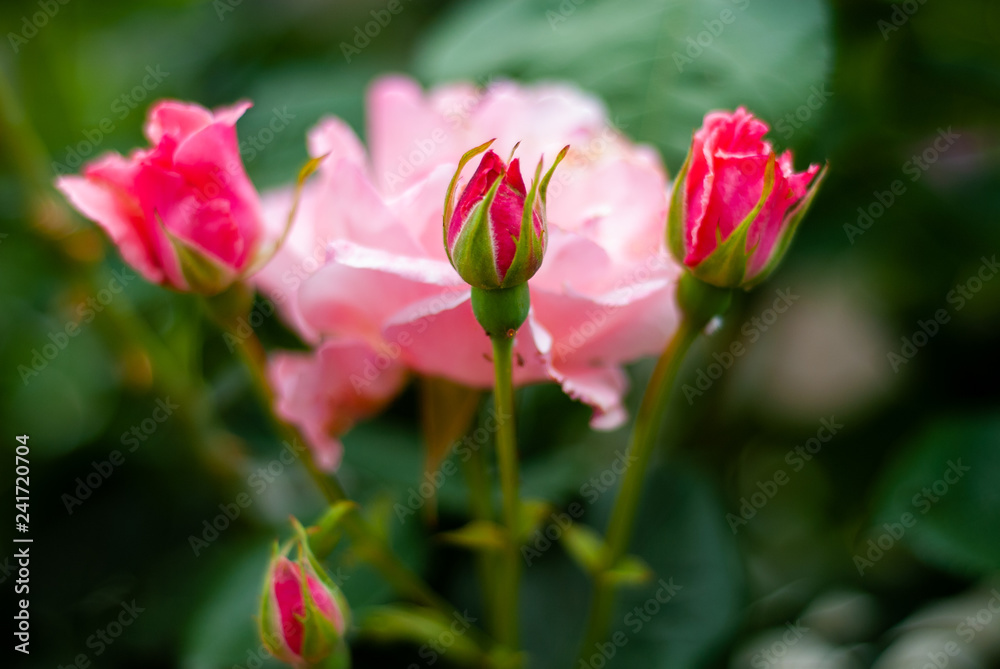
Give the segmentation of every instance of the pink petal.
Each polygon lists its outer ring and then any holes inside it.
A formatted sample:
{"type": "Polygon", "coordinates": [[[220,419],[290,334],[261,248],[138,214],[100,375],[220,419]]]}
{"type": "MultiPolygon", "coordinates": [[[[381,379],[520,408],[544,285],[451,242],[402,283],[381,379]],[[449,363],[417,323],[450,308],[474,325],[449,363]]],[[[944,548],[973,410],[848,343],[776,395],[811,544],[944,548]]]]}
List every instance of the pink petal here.
{"type": "Polygon", "coordinates": [[[56,186],[83,215],[97,223],[108,235],[119,249],[125,261],[153,283],[162,283],[165,277],[154,255],[153,244],[144,218],[136,200],[130,197],[120,189],[102,180],[77,176],[65,176],[57,179],[56,186]]]}
{"type": "Polygon", "coordinates": [[[275,389],[277,413],[284,419],[300,427],[307,437],[321,467],[331,471],[339,465],[342,449],[338,438],[345,433],[357,422],[378,413],[399,391],[405,380],[405,370],[390,354],[375,349],[363,342],[348,340],[331,340],[322,344],[315,354],[283,353],[273,356],[269,366],[269,376],[275,389]]]}

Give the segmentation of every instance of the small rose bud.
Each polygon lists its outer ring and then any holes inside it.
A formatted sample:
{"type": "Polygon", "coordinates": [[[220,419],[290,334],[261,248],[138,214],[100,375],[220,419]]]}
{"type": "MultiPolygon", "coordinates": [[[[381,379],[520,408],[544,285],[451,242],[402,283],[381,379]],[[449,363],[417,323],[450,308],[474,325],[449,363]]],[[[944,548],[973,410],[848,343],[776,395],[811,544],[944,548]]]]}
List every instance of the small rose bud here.
{"type": "Polygon", "coordinates": [[[763,136],[770,130],[768,125],[740,107],[734,113],[712,112],[706,116],[702,127],[695,132],[690,152],[674,186],[667,223],[667,243],[674,257],[685,265],[696,278],[719,287],[749,289],[761,282],[776,268],[787,249],[798,225],[812,201],[825,174],[818,165],[810,165],[804,172],[794,173],[791,152],[787,151],[778,156],[763,136]]]}
{"type": "Polygon", "coordinates": [[[565,155],[569,147],[562,150],[546,174],[541,177],[542,161],[538,163],[530,189],[526,188],[520,170],[519,158],[505,164],[496,153],[487,150],[493,140],[464,154],[447,192],[444,216],[444,242],[451,263],[465,281],[474,287],[486,290],[516,287],[528,281],[541,266],[545,250],[547,234],[545,207],[547,187],[555,168],[565,155]],[[464,166],[483,151],[487,151],[475,173],[455,203],[454,196],[458,179],[464,166]]]}
{"type": "Polygon", "coordinates": [[[307,548],[300,547],[300,556],[296,562],[281,554],[275,555],[269,567],[261,603],[260,634],[265,647],[276,658],[297,668],[308,667],[327,660],[337,654],[345,654],[343,637],[348,621],[349,611],[346,601],[339,589],[329,578],[307,548]]]}

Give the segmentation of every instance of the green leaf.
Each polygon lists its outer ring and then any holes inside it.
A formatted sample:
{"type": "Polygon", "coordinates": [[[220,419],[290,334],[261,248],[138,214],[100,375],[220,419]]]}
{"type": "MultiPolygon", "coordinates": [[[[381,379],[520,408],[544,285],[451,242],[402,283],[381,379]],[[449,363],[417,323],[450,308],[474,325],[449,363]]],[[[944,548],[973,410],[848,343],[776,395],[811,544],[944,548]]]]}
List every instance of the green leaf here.
{"type": "Polygon", "coordinates": [[[358,628],[360,636],[382,642],[393,641],[405,641],[420,646],[445,639],[453,642],[448,647],[448,659],[460,665],[465,664],[483,666],[486,656],[467,632],[471,623],[475,624],[477,620],[457,612],[449,618],[435,610],[413,606],[398,605],[370,608],[359,617],[358,628]]]}
{"type": "MultiPolygon", "coordinates": [[[[1000,434],[1000,415],[994,413],[941,419],[925,427],[905,445],[880,482],[870,532],[859,537],[859,550],[868,538],[881,534],[884,523],[899,524],[904,513],[910,513],[916,520],[899,540],[923,561],[964,576],[995,572],[1000,566],[1000,534],[995,529],[1000,521],[1000,434]]],[[[891,548],[883,561],[896,557],[892,552],[891,548]]],[[[880,565],[876,563],[871,570],[878,570],[880,565]]]]}
{"type": "Polygon", "coordinates": [[[731,633],[740,609],[741,569],[733,535],[724,520],[725,513],[708,484],[692,472],[679,472],[677,464],[673,462],[651,471],[646,481],[630,552],[647,561],[654,574],[648,586],[621,590],[613,627],[625,631],[631,639],[616,660],[623,666],[695,667],[703,665],[731,633]],[[638,606],[647,611],[660,609],[637,631],[626,622],[626,616],[638,606]]]}
{"type": "Polygon", "coordinates": [[[502,550],[508,545],[506,529],[492,522],[484,520],[475,520],[456,530],[440,533],[435,536],[440,540],[472,550],[490,552],[502,550]]]}
{"type": "MultiPolygon", "coordinates": [[[[741,609],[742,572],[733,535],[725,523],[725,511],[709,483],[697,474],[674,465],[649,471],[630,552],[649,566],[653,577],[644,585],[620,589],[611,632],[623,631],[629,639],[607,667],[698,667],[727,643],[741,609]],[[660,582],[681,586],[666,604],[659,604],[659,611],[636,629],[635,616],[626,621],[626,616],[661,593],[661,599],[669,596],[660,582]]],[[[561,666],[578,651],[589,600],[586,578],[561,551],[550,550],[525,570],[522,607],[524,644],[537,666],[561,666]]],[[[604,527],[613,495],[605,494],[595,502],[591,512],[573,526],[604,527]]],[[[622,574],[640,574],[639,563],[630,558],[621,566],[622,574]]]]}
{"type": "Polygon", "coordinates": [[[451,12],[428,33],[416,51],[416,72],[432,82],[505,76],[526,80],[568,79],[599,95],[609,106],[614,124],[636,139],[654,144],[665,153],[669,163],[679,165],[686,154],[693,129],[700,126],[705,111],[744,105],[771,122],[795,111],[828,76],[832,52],[827,5],[820,0],[803,0],[792,3],[775,0],[637,0],[625,4],[611,0],[589,0],[583,4],[554,0],[486,0],[478,3],[455,3],[451,12]],[[717,26],[718,35],[705,38],[706,24],[717,26]],[[727,10],[733,15],[728,24],[719,20],[727,10]],[[700,48],[698,39],[710,45],[700,48]]]}
{"type": "Polygon", "coordinates": [[[627,555],[616,565],[604,573],[602,577],[615,584],[631,586],[644,584],[650,581],[654,573],[652,570],[642,559],[635,556],[627,555]]]}
{"type": "Polygon", "coordinates": [[[552,508],[550,504],[544,500],[530,499],[522,499],[519,509],[520,516],[519,521],[519,541],[523,542],[527,541],[528,537],[541,525],[551,512],[552,508]]]}
{"type": "Polygon", "coordinates": [[[603,537],[595,530],[585,525],[579,523],[575,523],[564,530],[562,537],[563,545],[568,555],[587,573],[593,576],[599,575],[604,568],[607,561],[608,549],[603,537]]]}

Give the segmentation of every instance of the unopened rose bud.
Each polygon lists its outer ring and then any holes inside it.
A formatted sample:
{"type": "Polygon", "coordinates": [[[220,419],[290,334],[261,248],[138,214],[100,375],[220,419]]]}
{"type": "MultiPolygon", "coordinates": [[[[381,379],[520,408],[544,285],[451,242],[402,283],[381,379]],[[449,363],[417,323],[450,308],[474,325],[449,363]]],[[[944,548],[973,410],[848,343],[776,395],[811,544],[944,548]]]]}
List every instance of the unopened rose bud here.
{"type": "Polygon", "coordinates": [[[458,198],[457,203],[453,203],[454,193],[459,175],[467,162],[488,148],[490,142],[474,149],[464,155],[448,191],[445,207],[444,228],[446,249],[452,264],[466,282],[475,287],[488,290],[512,287],[524,283],[534,275],[541,265],[545,251],[547,234],[545,207],[546,191],[554,169],[565,155],[568,147],[561,152],[545,176],[541,177],[542,161],[538,164],[531,188],[526,188],[520,169],[519,159],[515,158],[507,165],[494,151],[487,151],[475,173],[458,198]]]}
{"type": "Polygon", "coordinates": [[[712,112],[706,116],[702,127],[695,132],[690,152],[674,186],[668,218],[667,243],[672,253],[696,278],[718,287],[749,289],[761,282],[776,268],[786,251],[823,178],[819,165],[810,165],[804,172],[794,173],[791,151],[778,156],[764,137],[770,127],[741,107],[734,112],[712,112]]]}
{"type": "Polygon", "coordinates": [[[320,663],[330,667],[328,660],[338,654],[346,656],[343,637],[348,622],[349,612],[346,601],[339,589],[328,577],[306,548],[300,548],[300,557],[295,562],[280,554],[275,556],[270,564],[261,603],[260,630],[262,640],[269,652],[276,658],[297,668],[311,667],[320,663]]]}
{"type": "Polygon", "coordinates": [[[541,266],[546,248],[547,230],[545,205],[547,189],[553,173],[568,151],[568,145],[558,154],[549,170],[542,176],[543,161],[539,160],[530,188],[526,187],[520,169],[519,159],[514,158],[507,164],[489,148],[492,140],[467,152],[461,160],[447,192],[444,213],[444,243],[451,264],[465,281],[473,287],[472,303],[477,318],[490,335],[516,331],[527,317],[529,302],[526,284],[541,266]],[[455,191],[461,171],[470,160],[486,151],[476,171],[455,202],[455,191]]]}

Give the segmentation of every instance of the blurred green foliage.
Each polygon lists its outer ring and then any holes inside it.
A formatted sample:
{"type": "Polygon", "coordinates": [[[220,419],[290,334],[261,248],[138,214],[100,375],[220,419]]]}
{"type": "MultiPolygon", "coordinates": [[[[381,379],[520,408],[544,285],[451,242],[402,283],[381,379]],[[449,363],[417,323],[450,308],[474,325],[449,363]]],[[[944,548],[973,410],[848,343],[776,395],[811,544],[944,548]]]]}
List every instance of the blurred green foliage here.
{"type": "MultiPolygon", "coordinates": [[[[634,547],[658,574],[683,586],[675,599],[639,630],[610,667],[744,667],[760,633],[797,619],[833,591],[860,592],[874,602],[869,624],[844,640],[822,627],[826,641],[854,643],[852,666],[871,666],[898,623],[930,603],[965,592],[1000,569],[1000,435],[995,370],[999,369],[1000,281],[986,280],[960,304],[952,298],[1000,248],[1000,5],[990,1],[738,0],[481,0],[473,2],[410,2],[362,49],[354,41],[382,0],[342,2],[245,0],[124,2],[15,0],[1,5],[0,233],[0,441],[30,434],[32,470],[32,657],[18,666],[71,666],[82,653],[97,666],[202,669],[260,666],[252,616],[269,543],[286,533],[289,513],[311,521],[323,507],[303,473],[292,467],[259,489],[252,474],[276,461],[281,446],[251,394],[245,373],[195,301],[133,280],[26,383],[21,371],[124,266],[93,226],[69,214],[50,186],[55,171],[105,151],[139,146],[144,110],[155,97],[178,97],[211,106],[249,97],[256,105],[238,127],[242,139],[257,134],[278,107],[294,117],[265,149],[246,156],[250,175],[261,189],[290,181],[305,157],[304,134],[323,114],[338,114],[363,134],[364,90],[381,73],[402,70],[429,84],[457,79],[567,79],[602,96],[622,132],[659,149],[670,172],[678,170],[693,129],[707,110],[743,104],[773,124],[775,143],[796,151],[796,163],[830,160],[830,176],[779,275],[737,303],[730,319],[692,353],[682,382],[700,389],[690,402],[677,394],[663,438],[664,457],[651,474],[634,547]],[[255,500],[196,556],[189,543],[244,491],[255,500]],[[907,511],[918,521],[862,573],[855,560],[907,511]],[[971,469],[923,513],[915,498],[959,459],[971,469]],[[110,645],[94,640],[132,599],[145,611],[110,645]],[[705,388],[694,385],[736,340],[748,349],[705,388]],[[77,491],[117,450],[125,460],[84,499],[77,491]],[[767,320],[775,289],[787,288],[799,297],[787,314],[767,320]],[[808,452],[824,418],[844,425],[831,439],[808,452]],[[180,408],[146,432],[158,399],[180,408]],[[942,130],[959,135],[945,150],[930,151],[942,130]],[[927,323],[942,308],[950,317],[930,335],[927,323]],[[169,372],[153,375],[150,359],[170,359],[169,372]]],[[[468,554],[434,541],[419,515],[400,525],[390,509],[422,480],[416,394],[411,389],[387,413],[348,435],[344,482],[384,522],[401,554],[459,606],[482,615],[468,554]]],[[[597,434],[586,429],[587,411],[548,386],[519,392],[525,493],[564,506],[584,498],[583,482],[607,469],[626,433],[597,434]]],[[[580,633],[589,586],[558,545],[525,571],[524,640],[538,667],[565,665],[580,633]]],[[[331,560],[354,607],[384,603],[392,594],[373,573],[339,552],[331,560]]],[[[416,648],[360,642],[353,647],[357,666],[426,666],[416,648]]],[[[467,515],[467,489],[458,477],[440,490],[441,529],[458,526],[467,515]]],[[[656,591],[652,584],[623,598],[620,621],[656,591]]],[[[600,528],[612,495],[602,493],[583,520],[600,528]]],[[[271,345],[296,346],[292,336],[270,321],[264,335],[271,345]]],[[[642,362],[633,369],[635,403],[649,368],[642,362]]],[[[13,491],[13,473],[2,479],[7,500],[13,491]]]]}

